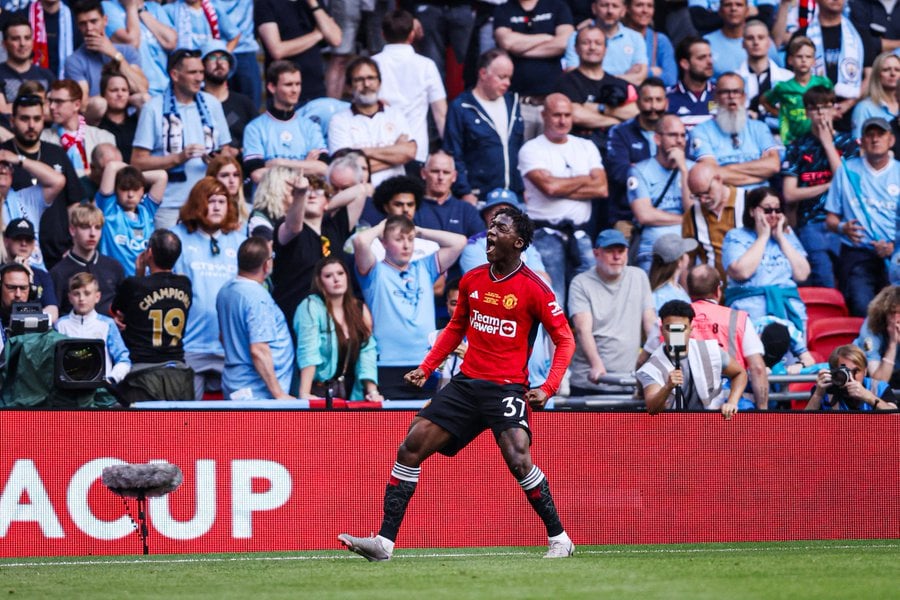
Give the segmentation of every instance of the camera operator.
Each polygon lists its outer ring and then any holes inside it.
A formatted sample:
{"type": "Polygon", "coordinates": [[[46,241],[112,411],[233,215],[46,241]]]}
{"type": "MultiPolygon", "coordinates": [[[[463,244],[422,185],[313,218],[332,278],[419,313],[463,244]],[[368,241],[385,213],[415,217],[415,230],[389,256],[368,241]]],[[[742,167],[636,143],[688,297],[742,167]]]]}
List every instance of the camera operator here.
{"type": "Polygon", "coordinates": [[[671,300],[663,305],[659,311],[665,343],[658,347],[636,373],[636,378],[643,388],[646,406],[650,414],[656,414],[667,408],[677,408],[676,395],[680,394],[683,398],[683,408],[689,410],[719,410],[727,421],[736,414],[741,393],[747,386],[747,372],[737,361],[720,348],[716,340],[698,340],[690,339],[692,321],[695,315],[690,303],[678,300],[671,300]],[[731,380],[731,389],[725,391],[722,380],[723,375],[731,380]]]}
{"type": "Polygon", "coordinates": [[[13,304],[27,302],[32,288],[29,269],[20,263],[10,263],[0,267],[0,323],[5,331],[10,325],[10,320],[13,304]]]}
{"type": "Polygon", "coordinates": [[[854,345],[844,345],[836,348],[831,354],[828,361],[830,370],[820,370],[805,410],[847,410],[860,411],[883,410],[897,410],[897,402],[888,383],[867,377],[867,359],[862,350],[854,345]]]}

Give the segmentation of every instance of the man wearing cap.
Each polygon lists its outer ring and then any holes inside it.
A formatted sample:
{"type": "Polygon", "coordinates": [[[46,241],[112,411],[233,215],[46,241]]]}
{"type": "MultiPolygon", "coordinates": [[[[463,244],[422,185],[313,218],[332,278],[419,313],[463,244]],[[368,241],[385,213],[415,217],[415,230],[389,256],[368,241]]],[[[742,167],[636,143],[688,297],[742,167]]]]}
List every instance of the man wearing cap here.
{"type": "Polygon", "coordinates": [[[250,121],[244,132],[244,171],[254,182],[258,182],[267,169],[276,166],[284,166],[301,170],[306,174],[325,175],[326,164],[318,159],[325,151],[325,143],[318,126],[309,119],[296,114],[295,108],[301,94],[301,71],[294,63],[281,59],[270,64],[266,74],[266,88],[271,100],[267,112],[250,121]]]}
{"type": "Polygon", "coordinates": [[[544,122],[544,133],[524,145],[519,153],[519,169],[525,181],[525,202],[529,216],[533,219],[536,227],[533,243],[540,253],[552,281],[552,287],[561,305],[565,305],[566,290],[574,275],[590,268],[592,262],[590,236],[593,199],[607,196],[607,178],[597,146],[588,140],[569,135],[573,124],[573,110],[571,101],[563,94],[555,93],[548,96],[541,114],[544,122]]]}
{"type": "Polygon", "coordinates": [[[29,220],[21,218],[11,220],[3,232],[5,249],[9,261],[23,264],[29,268],[31,272],[30,276],[32,285],[35,289],[37,301],[41,303],[43,312],[51,316],[51,322],[55,322],[59,315],[58,303],[52,278],[42,266],[40,252],[36,246],[36,233],[33,225],[29,220]]]}
{"type": "Polygon", "coordinates": [[[698,244],[695,239],[681,237],[680,233],[666,233],[655,240],[652,247],[653,267],[651,271],[660,273],[651,284],[656,286],[652,290],[656,311],[669,300],[681,300],[690,302],[690,298],[683,285],[690,261],[690,254],[696,250],[698,244]],[[664,273],[667,279],[660,277],[664,273]]]}
{"type": "Polygon", "coordinates": [[[569,289],[568,312],[572,320],[576,343],[576,351],[571,364],[570,394],[574,396],[623,392],[624,388],[600,383],[600,378],[607,373],[628,373],[635,368],[642,337],[650,334],[655,324],[656,315],[647,275],[640,268],[627,266],[627,240],[621,232],[615,229],[606,229],[598,235],[594,249],[595,267],[575,276],[569,289]]]}
{"type": "Polygon", "coordinates": [[[226,47],[225,43],[218,39],[209,39],[204,47],[202,56],[205,72],[205,81],[204,90],[221,102],[227,123],[232,137],[231,146],[240,150],[243,146],[243,136],[244,130],[248,123],[259,115],[257,107],[248,96],[231,90],[229,86],[229,79],[235,72],[235,57],[226,47]]]}
{"type": "Polygon", "coordinates": [[[212,95],[200,90],[204,77],[204,66],[198,51],[179,49],[172,53],[169,59],[170,86],[162,96],[155,96],[142,108],[135,136],[131,164],[142,170],[164,169],[168,172],[169,180],[163,200],[155,219],[157,228],[168,228],[175,224],[180,209],[194,184],[206,175],[206,163],[211,155],[224,150],[231,141],[231,136],[221,103],[212,95]]]}
{"type": "Polygon", "coordinates": [[[895,139],[888,122],[880,117],[871,117],[863,123],[860,145],[863,156],[846,159],[835,173],[825,201],[826,227],[840,235],[841,241],[840,259],[837,265],[839,284],[847,302],[850,313],[854,316],[865,316],[869,303],[878,291],[888,284],[887,261],[894,253],[895,223],[900,185],[900,165],[890,153],[895,139]]]}
{"type": "MultiPolygon", "coordinates": [[[[630,170],[626,185],[629,202],[637,224],[632,236],[638,235],[636,265],[649,273],[655,241],[664,235],[674,233],[680,239],[683,216],[690,206],[691,198],[688,183],[688,173],[695,163],[685,157],[686,139],[685,126],[676,115],[664,115],[658,124],[653,138],[657,149],[655,157],[637,163],[630,170]]],[[[630,243],[636,244],[633,238],[630,243]]]]}

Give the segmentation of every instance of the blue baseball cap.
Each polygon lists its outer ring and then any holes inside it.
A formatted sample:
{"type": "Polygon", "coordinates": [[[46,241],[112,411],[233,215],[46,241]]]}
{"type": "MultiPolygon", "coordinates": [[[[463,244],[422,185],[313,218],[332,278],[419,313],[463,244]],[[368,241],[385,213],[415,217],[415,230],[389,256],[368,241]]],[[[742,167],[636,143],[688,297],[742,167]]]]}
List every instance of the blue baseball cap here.
{"type": "Polygon", "coordinates": [[[613,246],[628,246],[628,242],[623,234],[618,229],[608,229],[601,232],[596,239],[595,248],[609,248],[613,246]]]}
{"type": "Polygon", "coordinates": [[[486,195],[484,205],[479,211],[483,215],[485,211],[499,205],[508,205],[524,213],[525,208],[518,196],[514,191],[503,188],[495,188],[486,195]]]}

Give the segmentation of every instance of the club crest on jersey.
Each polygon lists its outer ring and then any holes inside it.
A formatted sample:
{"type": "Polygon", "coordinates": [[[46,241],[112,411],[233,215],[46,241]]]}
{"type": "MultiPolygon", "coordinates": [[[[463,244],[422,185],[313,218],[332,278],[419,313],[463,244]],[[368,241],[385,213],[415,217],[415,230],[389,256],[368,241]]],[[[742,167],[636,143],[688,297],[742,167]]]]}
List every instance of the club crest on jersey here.
{"type": "Polygon", "coordinates": [[[516,307],[518,302],[517,297],[513,294],[507,294],[502,300],[502,304],[504,308],[510,310],[516,307]]]}

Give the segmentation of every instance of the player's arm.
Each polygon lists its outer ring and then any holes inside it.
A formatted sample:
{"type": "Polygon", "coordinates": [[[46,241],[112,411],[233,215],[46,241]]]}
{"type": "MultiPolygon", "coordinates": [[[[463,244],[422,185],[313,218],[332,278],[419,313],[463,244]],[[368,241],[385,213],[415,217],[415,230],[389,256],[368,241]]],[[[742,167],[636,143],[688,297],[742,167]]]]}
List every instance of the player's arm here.
{"type": "Polygon", "coordinates": [[[469,277],[464,276],[460,283],[458,304],[448,324],[442,331],[419,367],[411,373],[421,372],[422,384],[431,374],[446,358],[451,353],[455,351],[466,335],[469,318],[469,277]]]}
{"type": "MultiPolygon", "coordinates": [[[[575,340],[563,310],[552,293],[548,289],[542,301],[541,314],[540,320],[555,346],[549,372],[545,381],[537,390],[529,390],[529,394],[539,390],[544,396],[544,400],[556,393],[575,351],[575,340]]],[[[536,394],[533,394],[526,399],[535,407],[536,394]]]]}

